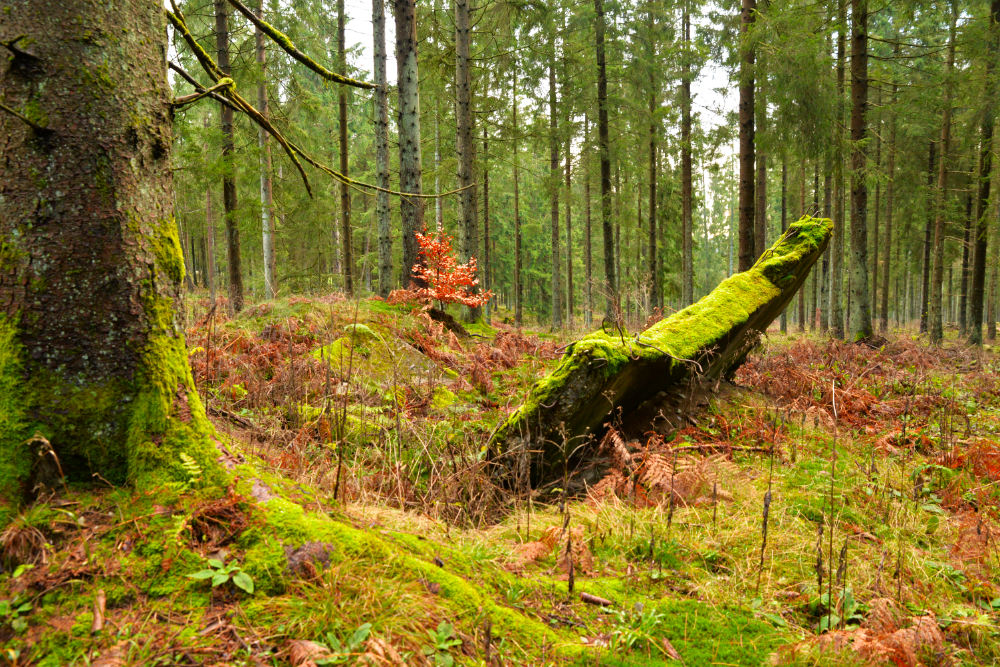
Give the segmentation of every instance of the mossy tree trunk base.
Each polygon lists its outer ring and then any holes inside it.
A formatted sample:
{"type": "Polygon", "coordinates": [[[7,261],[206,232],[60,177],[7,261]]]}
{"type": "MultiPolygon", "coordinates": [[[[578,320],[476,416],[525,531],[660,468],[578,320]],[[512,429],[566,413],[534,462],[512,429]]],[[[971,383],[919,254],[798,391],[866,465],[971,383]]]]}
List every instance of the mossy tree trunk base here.
{"type": "Polygon", "coordinates": [[[67,478],[147,485],[173,479],[184,481],[198,468],[204,481],[222,482],[223,474],[212,439],[213,432],[194,387],[177,307],[184,269],[172,208],[170,91],[165,76],[166,33],[163,4],[148,0],[112,2],[16,2],[3,10],[4,37],[23,35],[18,51],[0,50],[0,100],[30,116],[33,125],[4,112],[0,118],[0,360],[0,522],[34,484],[32,468],[36,461],[26,444],[38,434],[49,444],[67,478]]]}
{"type": "Polygon", "coordinates": [[[533,485],[559,477],[582,460],[600,436],[608,421],[630,412],[661,392],[684,392],[692,379],[714,380],[734,371],[743,361],[761,333],[779,316],[807,277],[810,270],[827,246],[833,226],[830,220],[805,217],[790,226],[786,234],[767,250],[751,269],[728,278],[702,300],[634,335],[612,331],[598,331],[570,344],[556,370],[534,385],[525,403],[508,418],[491,440],[490,453],[505,474],[529,475],[533,485]]]}

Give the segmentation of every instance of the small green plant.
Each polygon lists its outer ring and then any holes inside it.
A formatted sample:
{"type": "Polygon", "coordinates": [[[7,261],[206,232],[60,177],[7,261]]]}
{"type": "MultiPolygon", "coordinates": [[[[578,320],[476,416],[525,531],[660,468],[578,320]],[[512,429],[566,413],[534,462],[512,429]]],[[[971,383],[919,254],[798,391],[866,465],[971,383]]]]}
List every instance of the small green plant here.
{"type": "Polygon", "coordinates": [[[227,565],[220,559],[207,559],[208,568],[186,576],[192,579],[201,581],[206,580],[211,580],[213,588],[231,582],[237,587],[249,594],[254,594],[254,584],[252,579],[247,573],[243,572],[240,566],[234,563],[227,565]]]}
{"type": "MultiPolygon", "coordinates": [[[[34,609],[32,604],[20,594],[9,600],[0,600],[0,624],[9,625],[19,635],[27,629],[27,621],[26,616],[34,609]]],[[[16,579],[28,571],[34,568],[34,564],[22,564],[17,566],[10,579],[16,579]]]]}
{"type": "Polygon", "coordinates": [[[611,646],[613,650],[631,650],[637,648],[645,648],[654,647],[663,653],[664,651],[654,635],[667,616],[663,611],[651,607],[640,609],[634,612],[623,610],[616,611],[617,621],[615,628],[611,631],[611,646]]]}
{"type": "Polygon", "coordinates": [[[10,600],[0,600],[0,618],[13,629],[15,633],[23,633],[27,628],[27,621],[26,617],[33,609],[31,602],[25,601],[20,595],[10,600]]]}
{"type": "Polygon", "coordinates": [[[342,664],[348,662],[353,655],[357,654],[370,635],[372,627],[371,623],[365,623],[354,630],[351,636],[346,642],[342,642],[333,632],[327,632],[325,636],[327,646],[333,655],[324,658],[314,659],[316,666],[342,664]]]}
{"type": "Polygon", "coordinates": [[[851,586],[847,586],[831,611],[829,605],[829,593],[823,593],[810,601],[809,608],[812,614],[819,617],[816,630],[820,634],[836,628],[843,622],[844,627],[859,626],[864,620],[864,615],[867,610],[865,605],[855,600],[851,586]]]}
{"type": "Polygon", "coordinates": [[[427,633],[433,645],[424,647],[423,652],[429,659],[433,658],[435,665],[439,667],[452,667],[454,660],[450,652],[451,648],[461,645],[462,641],[454,637],[454,627],[449,623],[442,621],[437,627],[436,631],[428,631],[427,633]]]}

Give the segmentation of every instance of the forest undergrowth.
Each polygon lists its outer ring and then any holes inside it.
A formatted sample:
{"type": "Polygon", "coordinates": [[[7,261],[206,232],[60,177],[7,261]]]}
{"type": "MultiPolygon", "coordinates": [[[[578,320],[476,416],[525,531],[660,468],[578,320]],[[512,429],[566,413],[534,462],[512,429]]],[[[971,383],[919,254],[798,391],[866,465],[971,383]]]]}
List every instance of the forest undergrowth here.
{"type": "Polygon", "coordinates": [[[494,429],[559,357],[571,335],[519,331],[502,323],[470,325],[467,336],[404,304],[302,297],[261,303],[231,320],[202,303],[189,313],[188,343],[194,376],[236,477],[222,499],[198,492],[198,465],[190,465],[190,482],[149,493],[63,485],[44,494],[0,535],[0,638],[6,664],[174,665],[477,664],[807,664],[984,665],[999,662],[1000,385],[995,350],[969,348],[952,337],[936,349],[908,331],[896,331],[878,348],[832,341],[821,335],[771,333],[729,382],[706,388],[690,403],[681,430],[612,426],[595,449],[600,471],[583,493],[564,488],[511,489],[498,483],[486,446],[494,429]]]}

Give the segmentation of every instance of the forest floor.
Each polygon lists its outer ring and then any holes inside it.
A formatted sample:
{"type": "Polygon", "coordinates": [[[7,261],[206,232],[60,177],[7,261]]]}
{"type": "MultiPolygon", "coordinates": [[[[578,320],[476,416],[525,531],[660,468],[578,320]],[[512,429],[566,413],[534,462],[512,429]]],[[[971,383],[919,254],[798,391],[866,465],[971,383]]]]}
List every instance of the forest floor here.
{"type": "Polygon", "coordinates": [[[561,487],[513,490],[495,485],[486,445],[494,429],[556,361],[569,337],[475,324],[463,338],[421,313],[375,300],[289,298],[252,307],[234,319],[189,313],[188,341],[195,378],[234,470],[235,482],[222,499],[198,492],[199,468],[188,461],[189,483],[140,493],[127,489],[62,488],[28,508],[0,535],[0,661],[14,665],[148,665],[505,664],[710,665],[997,664],[1000,660],[1000,380],[996,350],[967,348],[953,334],[940,349],[907,332],[895,332],[880,349],[773,330],[733,380],[690,401],[688,426],[675,433],[610,431],[601,443],[602,475],[587,492],[569,496],[561,487]]]}

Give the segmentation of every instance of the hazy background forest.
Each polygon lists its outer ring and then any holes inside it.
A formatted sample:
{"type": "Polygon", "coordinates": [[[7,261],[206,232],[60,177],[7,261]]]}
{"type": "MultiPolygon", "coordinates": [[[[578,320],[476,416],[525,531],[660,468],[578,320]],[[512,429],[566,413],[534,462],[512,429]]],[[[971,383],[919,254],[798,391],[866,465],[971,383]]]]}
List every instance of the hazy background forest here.
{"type": "MultiPolygon", "coordinates": [[[[850,298],[865,302],[876,326],[934,319],[927,305],[939,297],[944,321],[966,329],[975,295],[974,268],[985,274],[986,322],[995,321],[996,243],[976,245],[979,219],[992,236],[997,225],[996,204],[980,197],[988,185],[993,116],[988,81],[996,57],[986,3],[816,3],[776,2],[742,8],[727,4],[655,1],[604,5],[613,261],[624,315],[638,321],[657,308],[676,309],[702,296],[741,266],[740,229],[753,229],[758,241],[745,253],[754,257],[804,212],[835,218],[837,239],[791,311],[794,324],[850,332],[867,324],[851,320],[850,298]],[[862,134],[851,138],[852,80],[867,90],[862,134]],[[852,29],[865,39],[866,63],[851,71],[852,29]],[[866,204],[855,211],[850,191],[854,182],[866,186],[866,204]],[[978,247],[989,247],[989,261],[974,262],[978,247]],[[861,232],[864,247],[851,245],[850,234],[861,232]],[[753,210],[740,211],[741,191],[753,210]]],[[[598,81],[595,46],[598,3],[489,3],[466,8],[471,17],[469,126],[475,203],[468,221],[460,194],[425,200],[424,221],[457,237],[465,253],[478,257],[482,284],[497,293],[493,306],[512,322],[520,296],[525,318],[554,325],[592,323],[608,292],[602,233],[598,81]]],[[[314,170],[312,198],[276,144],[258,141],[258,127],[237,115],[230,167],[216,104],[198,104],[176,114],[177,213],[191,281],[234,298],[233,263],[250,301],[266,298],[262,228],[273,224],[274,286],[279,294],[345,290],[348,273],[355,294],[386,294],[402,284],[400,203],[394,197],[390,209],[391,279],[382,283],[377,199],[372,189],[349,187],[345,208],[338,182],[314,170]],[[225,211],[221,183],[230,168],[235,187],[234,209],[225,211]],[[273,183],[273,205],[262,207],[261,178],[273,183]]],[[[366,183],[376,183],[376,104],[374,92],[327,84],[268,40],[259,52],[252,25],[238,15],[230,20],[227,44],[234,78],[244,92],[260,86],[275,124],[315,157],[366,183]],[[339,137],[341,95],[346,99],[346,143],[339,137]]],[[[438,1],[415,4],[423,193],[452,192],[459,187],[455,8],[438,1]]],[[[362,3],[303,2],[264,3],[262,15],[301,49],[349,75],[369,81],[374,67],[370,10],[362,3]],[[346,20],[346,55],[340,52],[337,23],[346,20]]],[[[182,6],[194,33],[209,53],[218,53],[217,13],[232,11],[225,3],[187,2],[182,6]]],[[[398,113],[394,45],[388,42],[390,182],[398,190],[398,113]]],[[[178,59],[191,72],[197,64],[182,45],[178,59]]],[[[193,90],[175,75],[178,95],[193,90]]],[[[391,7],[386,7],[390,40],[394,34],[391,7]]]]}

